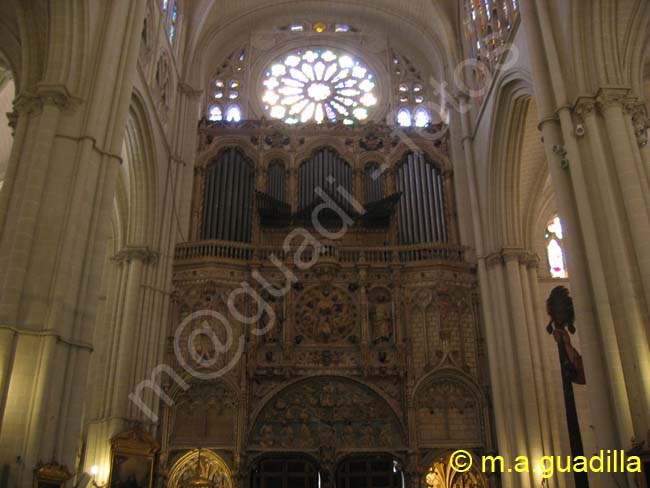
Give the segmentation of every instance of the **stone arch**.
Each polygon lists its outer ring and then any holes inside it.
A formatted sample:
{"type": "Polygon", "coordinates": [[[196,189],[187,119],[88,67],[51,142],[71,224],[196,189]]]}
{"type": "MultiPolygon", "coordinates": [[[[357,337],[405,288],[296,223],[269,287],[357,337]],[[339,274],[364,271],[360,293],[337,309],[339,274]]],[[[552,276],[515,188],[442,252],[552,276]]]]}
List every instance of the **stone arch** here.
{"type": "MultiPolygon", "coordinates": [[[[435,165],[442,173],[452,170],[451,162],[448,157],[440,152],[436,148],[426,141],[417,140],[417,149],[425,154],[435,165]]],[[[404,142],[400,142],[391,152],[388,159],[388,164],[393,171],[397,168],[407,153],[414,152],[413,145],[410,146],[404,142]]]]}
{"type": "Polygon", "coordinates": [[[129,205],[128,216],[125,238],[127,245],[153,245],[153,242],[148,242],[154,234],[154,227],[156,219],[156,199],[157,177],[154,156],[154,146],[149,117],[140,95],[134,92],[127,120],[124,146],[126,159],[123,166],[127,196],[129,205]]]}
{"type": "Polygon", "coordinates": [[[253,162],[257,161],[257,149],[253,146],[248,138],[241,136],[232,136],[224,135],[218,137],[204,152],[197,157],[196,167],[206,167],[224,150],[230,147],[235,147],[241,150],[246,157],[248,159],[253,162]]]}
{"type": "MultiPolygon", "coordinates": [[[[434,19],[435,29],[429,20],[424,23],[422,15],[407,15],[388,0],[373,2],[366,0],[330,2],[328,15],[343,18],[350,16],[363,19],[369,31],[376,31],[379,25],[390,31],[400,32],[400,43],[397,47],[408,52],[419,64],[433,66],[436,72],[451,81],[451,71],[446,67],[453,66],[459,50],[454,39],[455,30],[447,8],[441,16],[441,11],[433,9],[433,4],[424,0],[418,0],[420,10],[431,13],[425,18],[434,19]],[[407,24],[412,28],[403,28],[407,24]]],[[[314,16],[307,3],[303,5],[292,2],[281,5],[270,1],[260,2],[245,1],[239,4],[236,10],[229,8],[215,8],[214,2],[205,2],[196,14],[203,19],[201,29],[188,42],[188,52],[196,53],[188,64],[188,81],[196,86],[208,87],[210,67],[201,58],[217,59],[217,53],[230,52],[247,39],[243,34],[263,26],[265,47],[276,47],[278,42],[269,32],[268,21],[270,13],[281,22],[289,22],[299,16],[314,16]]],[[[364,48],[378,50],[371,41],[364,48]]]]}
{"type": "Polygon", "coordinates": [[[345,160],[350,167],[354,168],[355,157],[353,153],[340,141],[338,139],[324,136],[324,137],[315,138],[299,150],[296,154],[295,160],[298,168],[306,161],[310,159],[315,153],[321,149],[328,148],[336,152],[341,158],[345,160]]]}
{"type": "Polygon", "coordinates": [[[203,480],[209,483],[212,488],[233,488],[232,473],[229,466],[223,458],[210,449],[195,449],[186,453],[175,461],[169,472],[167,484],[167,488],[182,488],[187,485],[193,480],[203,480]]]}
{"type": "Polygon", "coordinates": [[[263,450],[271,450],[279,448],[292,448],[312,450],[325,446],[336,446],[338,450],[364,448],[373,450],[379,447],[391,450],[403,448],[407,442],[404,426],[394,406],[383,394],[370,386],[347,377],[322,375],[295,381],[269,394],[253,414],[249,433],[250,445],[263,450]]]}
{"type": "MultiPolygon", "coordinates": [[[[532,128],[535,133],[531,134],[530,120],[528,115],[533,93],[532,82],[528,73],[514,70],[505,75],[499,82],[491,126],[495,128],[491,133],[487,171],[487,186],[486,190],[487,210],[485,221],[488,246],[486,250],[497,251],[504,247],[524,247],[524,225],[521,204],[521,177],[523,169],[522,158],[524,147],[524,136],[539,137],[536,133],[536,120],[532,128]]],[[[545,158],[542,145],[542,157],[545,164],[545,158]]]]}

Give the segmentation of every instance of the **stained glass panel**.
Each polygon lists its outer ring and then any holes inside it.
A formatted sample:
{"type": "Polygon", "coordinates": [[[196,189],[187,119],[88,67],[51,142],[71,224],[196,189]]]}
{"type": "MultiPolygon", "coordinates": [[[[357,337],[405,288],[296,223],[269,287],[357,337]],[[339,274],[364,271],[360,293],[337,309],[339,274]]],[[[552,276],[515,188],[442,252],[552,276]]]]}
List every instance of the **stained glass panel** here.
{"type": "Polygon", "coordinates": [[[326,49],[315,48],[295,51],[275,61],[266,71],[263,83],[265,89],[262,99],[270,116],[290,124],[312,122],[321,123],[325,121],[335,122],[341,120],[348,125],[369,118],[369,109],[378,103],[374,74],[359,60],[348,54],[326,49]]]}

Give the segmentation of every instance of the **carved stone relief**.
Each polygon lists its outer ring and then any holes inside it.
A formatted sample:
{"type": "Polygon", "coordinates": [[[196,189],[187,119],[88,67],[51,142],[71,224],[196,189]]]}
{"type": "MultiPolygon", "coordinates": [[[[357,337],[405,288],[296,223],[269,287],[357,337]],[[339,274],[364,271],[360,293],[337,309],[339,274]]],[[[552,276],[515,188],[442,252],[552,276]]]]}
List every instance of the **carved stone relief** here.
{"type": "Polygon", "coordinates": [[[298,335],[317,343],[329,343],[340,342],[349,337],[356,334],[357,322],[357,306],[353,299],[348,292],[336,286],[326,284],[319,286],[314,286],[300,293],[297,301],[295,330],[298,335]]]}
{"type": "Polygon", "coordinates": [[[369,318],[370,336],[374,344],[379,344],[392,342],[394,338],[394,312],[391,294],[388,289],[381,287],[373,288],[368,294],[369,310],[369,318]]]}
{"type": "Polygon", "coordinates": [[[171,411],[172,425],[170,441],[172,445],[220,445],[229,446],[234,444],[237,419],[237,402],[230,388],[221,383],[207,382],[194,384],[177,398],[171,411]]]}
{"type": "Polygon", "coordinates": [[[209,486],[212,488],[233,488],[233,482],[230,470],[227,465],[220,457],[210,450],[202,449],[200,450],[194,450],[184,455],[176,461],[170,471],[167,486],[169,488],[184,488],[190,486],[209,486]]]}
{"type": "Polygon", "coordinates": [[[442,441],[468,441],[479,440],[481,436],[480,406],[478,401],[472,392],[460,382],[447,379],[434,379],[419,389],[416,395],[416,399],[418,434],[420,442],[426,445],[442,441]]]}
{"type": "Polygon", "coordinates": [[[352,381],[338,378],[323,377],[302,382],[283,391],[269,401],[260,414],[251,433],[251,444],[265,449],[272,448],[317,448],[321,446],[333,446],[339,449],[350,448],[368,448],[396,446],[404,445],[404,438],[400,424],[390,406],[381,397],[371,390],[352,381]]]}

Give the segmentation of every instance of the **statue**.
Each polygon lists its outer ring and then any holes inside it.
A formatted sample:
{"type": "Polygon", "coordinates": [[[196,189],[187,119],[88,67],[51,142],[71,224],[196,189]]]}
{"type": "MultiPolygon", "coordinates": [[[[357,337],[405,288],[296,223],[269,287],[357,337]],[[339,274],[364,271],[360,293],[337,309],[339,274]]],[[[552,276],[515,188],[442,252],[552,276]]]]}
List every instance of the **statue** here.
{"type": "Polygon", "coordinates": [[[263,447],[272,447],[274,444],[274,434],[273,427],[269,424],[264,424],[260,430],[260,445],[263,447]]]}
{"type": "Polygon", "coordinates": [[[353,426],[349,422],[343,427],[342,436],[343,446],[348,447],[356,447],[356,438],[353,426]]]}
{"type": "Polygon", "coordinates": [[[393,320],[392,309],[392,303],[388,294],[379,294],[377,297],[371,312],[371,319],[373,335],[373,342],[376,343],[389,342],[392,337],[393,320]]]}

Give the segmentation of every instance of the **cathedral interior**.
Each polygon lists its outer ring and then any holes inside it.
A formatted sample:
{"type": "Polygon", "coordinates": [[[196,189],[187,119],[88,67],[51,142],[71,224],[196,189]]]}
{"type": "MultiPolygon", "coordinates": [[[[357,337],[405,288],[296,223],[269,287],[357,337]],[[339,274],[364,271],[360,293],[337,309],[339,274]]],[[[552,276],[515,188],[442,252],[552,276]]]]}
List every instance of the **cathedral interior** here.
{"type": "Polygon", "coordinates": [[[0,488],[650,488],[650,1],[639,0],[0,0],[0,143],[0,488]],[[549,472],[537,461],[547,457],[594,456],[605,450],[641,459],[638,471],[549,472]],[[519,455],[533,461],[528,470],[485,469],[485,458],[499,455],[511,466],[519,455]]]}

